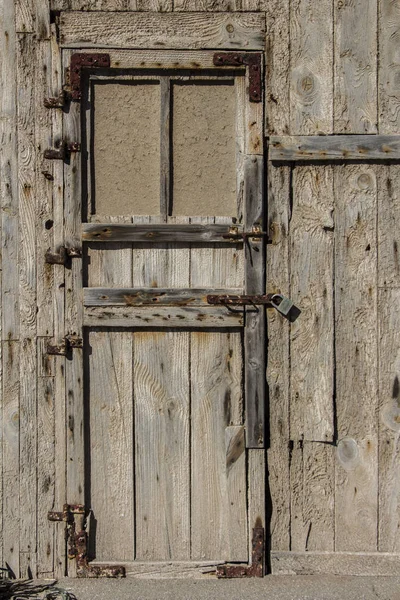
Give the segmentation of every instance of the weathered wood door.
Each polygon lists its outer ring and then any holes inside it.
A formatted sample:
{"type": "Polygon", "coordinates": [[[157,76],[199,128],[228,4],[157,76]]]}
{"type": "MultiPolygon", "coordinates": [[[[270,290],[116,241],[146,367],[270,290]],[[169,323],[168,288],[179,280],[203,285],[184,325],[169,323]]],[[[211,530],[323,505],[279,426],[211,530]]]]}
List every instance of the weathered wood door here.
{"type": "MultiPolygon", "coordinates": [[[[208,305],[209,294],[261,294],[264,290],[262,128],[262,103],[251,101],[252,76],[245,60],[227,68],[215,66],[213,53],[111,51],[108,58],[90,58],[90,52],[83,58],[72,58],[71,85],[75,99],[64,114],[64,141],[81,143],[81,152],[72,152],[64,166],[66,243],[68,247],[82,246],[82,259],[73,257],[67,275],[66,333],[82,336],[84,346],[73,350],[66,370],[68,413],[68,502],[85,504],[92,512],[90,536],[91,551],[96,562],[123,562],[130,573],[179,572],[226,562],[248,562],[252,528],[264,524],[263,408],[264,400],[264,309],[208,305]]],[[[65,52],[65,68],[71,65],[71,52],[65,52]]]]}

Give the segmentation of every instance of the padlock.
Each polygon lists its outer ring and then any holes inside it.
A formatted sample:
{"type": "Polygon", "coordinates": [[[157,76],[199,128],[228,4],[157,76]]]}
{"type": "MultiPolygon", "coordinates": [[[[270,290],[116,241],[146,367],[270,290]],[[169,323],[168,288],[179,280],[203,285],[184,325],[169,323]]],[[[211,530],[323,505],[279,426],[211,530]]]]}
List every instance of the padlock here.
{"type": "Polygon", "coordinates": [[[294,322],[300,314],[300,308],[296,307],[291,299],[280,294],[273,294],[270,299],[271,305],[281,314],[291,322],[294,322]]]}

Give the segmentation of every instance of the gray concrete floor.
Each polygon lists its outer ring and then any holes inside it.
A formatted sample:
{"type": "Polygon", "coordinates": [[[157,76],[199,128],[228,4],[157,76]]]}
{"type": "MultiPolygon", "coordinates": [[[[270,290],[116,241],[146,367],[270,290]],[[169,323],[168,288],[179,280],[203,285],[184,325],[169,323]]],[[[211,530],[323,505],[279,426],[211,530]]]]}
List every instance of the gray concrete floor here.
{"type": "Polygon", "coordinates": [[[83,580],[63,579],[58,581],[57,585],[75,594],[77,600],[195,600],[199,599],[212,600],[376,600],[400,600],[400,577],[376,577],[306,576],[270,576],[263,579],[241,580],[142,580],[138,579],[102,580],[83,580]]]}

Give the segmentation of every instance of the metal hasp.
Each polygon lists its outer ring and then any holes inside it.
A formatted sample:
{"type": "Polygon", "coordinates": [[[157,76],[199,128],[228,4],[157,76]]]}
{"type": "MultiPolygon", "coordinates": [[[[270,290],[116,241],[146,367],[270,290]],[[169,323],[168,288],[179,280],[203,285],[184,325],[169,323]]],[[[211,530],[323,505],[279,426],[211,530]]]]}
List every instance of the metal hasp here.
{"type": "Polygon", "coordinates": [[[78,142],[74,142],[70,143],[64,142],[59,147],[55,148],[49,148],[44,151],[44,158],[51,160],[63,160],[67,159],[71,152],[80,152],[81,148],[81,144],[78,142]]]}
{"type": "Polygon", "coordinates": [[[217,567],[217,578],[236,578],[259,577],[263,577],[264,573],[265,538],[264,528],[260,527],[256,527],[253,529],[252,542],[252,557],[250,565],[237,565],[231,564],[221,565],[217,567]]]}
{"type": "Polygon", "coordinates": [[[218,52],[214,54],[213,61],[213,65],[224,67],[224,66],[235,67],[245,66],[249,68],[249,101],[258,103],[262,101],[262,53],[256,53],[218,52]]]}
{"type": "Polygon", "coordinates": [[[77,101],[81,100],[82,94],[82,68],[88,68],[94,69],[97,68],[110,68],[110,55],[102,53],[76,53],[71,56],[70,69],[70,77],[71,99],[77,101]]]}
{"type": "Polygon", "coordinates": [[[88,512],[83,505],[78,505],[64,504],[62,512],[48,511],[48,520],[58,522],[62,522],[66,523],[66,535],[68,542],[68,558],[76,560],[78,578],[95,578],[104,577],[113,578],[126,577],[125,568],[120,565],[90,565],[88,561],[88,555],[87,551],[88,543],[88,536],[86,530],[86,519],[88,512]]]}
{"type": "Polygon", "coordinates": [[[249,239],[253,238],[258,239],[263,238],[268,236],[268,233],[264,231],[258,226],[254,226],[251,231],[245,232],[240,230],[236,227],[230,227],[229,233],[222,235],[223,239],[239,241],[243,241],[248,244],[249,239]]]}
{"type": "Polygon", "coordinates": [[[301,313],[301,310],[288,298],[279,293],[274,294],[258,295],[207,295],[207,303],[213,305],[223,305],[228,307],[241,306],[252,306],[263,305],[269,308],[274,308],[288,320],[291,322],[295,321],[301,313]]]}
{"type": "Polygon", "coordinates": [[[65,336],[60,344],[47,344],[46,351],[47,355],[54,355],[69,356],[74,348],[83,348],[83,339],[73,334],[65,336]]]}

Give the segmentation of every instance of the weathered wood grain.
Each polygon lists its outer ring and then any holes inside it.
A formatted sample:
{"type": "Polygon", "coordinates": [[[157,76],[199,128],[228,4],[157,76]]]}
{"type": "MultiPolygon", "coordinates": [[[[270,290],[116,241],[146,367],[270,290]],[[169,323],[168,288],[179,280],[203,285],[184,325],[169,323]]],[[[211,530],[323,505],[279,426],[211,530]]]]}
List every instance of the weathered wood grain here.
{"type": "MultiPolygon", "coordinates": [[[[245,347],[245,387],[246,409],[246,448],[263,448],[265,441],[265,393],[266,389],[265,372],[265,312],[263,308],[258,309],[246,308],[245,347]]],[[[244,201],[246,230],[250,230],[255,226],[262,227],[263,221],[263,156],[246,156],[245,162],[244,201]]],[[[245,294],[263,294],[265,287],[265,262],[264,245],[262,241],[253,238],[245,247],[245,294]]]]}
{"type": "Polygon", "coordinates": [[[378,304],[378,318],[380,347],[379,358],[379,500],[379,527],[378,550],[382,552],[400,553],[400,546],[398,528],[400,509],[400,451],[399,442],[400,420],[400,366],[398,336],[400,325],[399,301],[400,297],[399,289],[379,289],[378,304]]]}
{"type": "Polygon", "coordinates": [[[301,323],[297,322],[293,323],[291,328],[290,417],[290,435],[292,440],[333,441],[334,417],[333,396],[334,392],[333,367],[334,322],[333,305],[333,261],[334,227],[333,216],[334,204],[332,167],[305,167],[295,168],[293,175],[293,204],[290,233],[291,275],[291,298],[301,309],[301,323]]]}
{"type": "Polygon", "coordinates": [[[46,345],[51,339],[42,337],[37,339],[37,358],[38,362],[37,371],[37,395],[38,399],[37,416],[37,437],[38,441],[37,456],[37,483],[38,487],[37,506],[37,547],[38,577],[43,576],[47,577],[52,576],[54,569],[54,525],[47,519],[47,512],[53,508],[54,504],[55,470],[55,429],[54,410],[55,406],[53,369],[51,360],[46,360],[46,345]]]}
{"type": "Polygon", "coordinates": [[[91,506],[96,523],[96,559],[101,560],[133,560],[135,549],[134,531],[133,440],[132,350],[133,344],[132,331],[121,332],[93,331],[89,333],[90,399],[89,409],[90,415],[90,478],[91,506]],[[114,515],[110,521],[110,512],[114,515]]]}
{"type": "Polygon", "coordinates": [[[247,561],[248,552],[247,543],[247,525],[244,440],[240,441],[240,445],[227,451],[225,444],[226,427],[242,425],[243,414],[242,397],[242,344],[240,334],[223,332],[196,332],[191,334],[191,441],[192,445],[191,458],[191,477],[192,485],[191,508],[192,535],[191,556],[194,560],[221,559],[231,561],[247,561]]]}
{"type": "Polygon", "coordinates": [[[249,556],[251,557],[252,549],[252,531],[254,527],[264,527],[266,539],[268,541],[269,531],[267,527],[266,503],[267,499],[266,494],[266,490],[268,485],[266,461],[266,453],[264,449],[259,448],[247,450],[248,496],[248,529],[249,533],[248,540],[249,556]]]}
{"type": "Polygon", "coordinates": [[[20,506],[19,483],[19,450],[20,438],[19,427],[20,421],[19,398],[20,381],[19,372],[20,347],[19,342],[11,341],[2,343],[2,359],[3,373],[2,382],[3,414],[2,423],[3,491],[3,505],[2,509],[3,517],[2,539],[3,553],[3,560],[9,564],[13,573],[17,576],[20,571],[20,547],[19,528],[20,506]]]}
{"type": "Polygon", "coordinates": [[[331,0],[325,0],[315,3],[310,0],[295,0],[290,7],[290,133],[295,135],[331,133],[333,125],[333,7],[331,0]]]}
{"type": "Polygon", "coordinates": [[[400,135],[341,135],[339,136],[274,136],[270,137],[269,158],[273,161],[325,161],[340,160],[341,162],[349,160],[369,161],[396,160],[400,159],[400,135]]]}
{"type": "Polygon", "coordinates": [[[154,288],[141,289],[135,288],[83,288],[84,306],[141,306],[148,305],[157,306],[161,305],[166,306],[208,306],[207,297],[210,294],[224,294],[229,293],[238,294],[242,291],[239,289],[230,290],[212,289],[180,288],[176,289],[154,288]]]}
{"type": "Polygon", "coordinates": [[[289,0],[269,0],[266,4],[266,33],[265,66],[265,83],[266,95],[265,102],[266,108],[265,112],[266,132],[271,135],[281,135],[288,134],[290,130],[290,113],[289,94],[290,86],[289,82],[290,74],[290,5],[289,0]]]}
{"type": "Polygon", "coordinates": [[[167,76],[160,79],[161,108],[160,117],[160,128],[161,132],[160,143],[160,212],[166,222],[171,210],[171,162],[170,158],[171,150],[171,91],[170,80],[167,76]]]}
{"type": "Polygon", "coordinates": [[[379,287],[400,287],[400,238],[398,225],[400,217],[400,170],[399,165],[391,165],[378,170],[378,245],[379,249],[378,258],[378,283],[379,287]]]}
{"type": "Polygon", "coordinates": [[[117,11],[135,11],[168,12],[173,10],[173,0],[51,0],[51,8],[54,10],[65,10],[86,11],[90,10],[97,11],[99,10],[112,12],[117,11]]]}
{"type": "MultiPolygon", "coordinates": [[[[138,242],[185,243],[189,242],[194,243],[209,243],[218,242],[231,244],[239,242],[233,237],[224,237],[229,235],[232,229],[232,225],[217,224],[218,225],[201,225],[181,223],[176,223],[170,218],[168,224],[150,223],[139,224],[83,223],[82,228],[82,237],[83,241],[100,242],[113,241],[138,242]]],[[[242,231],[242,227],[237,227],[238,234],[242,231]]],[[[236,234],[236,225],[234,228],[236,234]]]]}
{"type": "MultiPolygon", "coordinates": [[[[154,579],[158,580],[162,579],[206,579],[215,578],[216,574],[216,567],[225,561],[219,561],[139,561],[131,562],[119,561],[118,564],[123,564],[126,570],[126,577],[138,579],[154,579]]],[[[92,564],[102,564],[94,560],[92,564]]]]}
{"type": "Polygon", "coordinates": [[[264,17],[256,13],[233,14],[193,13],[179,14],[167,13],[162,15],[149,13],[115,13],[111,23],[108,14],[100,12],[90,12],[68,11],[62,13],[60,21],[60,40],[62,46],[67,47],[155,48],[177,48],[198,49],[215,48],[257,50],[263,48],[265,27],[264,17]]]}
{"type": "Polygon", "coordinates": [[[369,552],[272,552],[271,557],[272,573],[282,575],[315,575],[320,574],[356,576],[397,576],[400,564],[400,559],[399,554],[395,554],[380,552],[371,553],[369,552]]]}
{"type": "Polygon", "coordinates": [[[366,3],[362,0],[353,0],[351,3],[334,3],[334,22],[335,36],[334,59],[334,132],[339,133],[377,133],[377,0],[370,0],[366,3]]]}
{"type": "MultiPolygon", "coordinates": [[[[290,498],[289,475],[289,417],[290,351],[289,322],[274,311],[267,311],[267,335],[268,339],[267,356],[267,384],[269,411],[268,479],[272,505],[270,520],[271,549],[276,550],[289,550],[290,538],[290,498]]],[[[267,246],[266,255],[266,281],[268,294],[279,291],[290,297],[289,254],[289,225],[290,219],[291,171],[289,167],[275,167],[268,163],[268,200],[267,231],[270,242],[267,246]]]]}
{"type": "Polygon", "coordinates": [[[379,42],[379,72],[378,76],[379,120],[379,132],[382,134],[400,134],[400,101],[399,92],[400,70],[400,59],[398,53],[398,44],[400,33],[400,3],[396,0],[379,0],[379,24],[378,28],[379,42]]]}
{"type": "Polygon", "coordinates": [[[38,65],[37,74],[35,78],[35,146],[37,150],[35,163],[36,171],[36,223],[37,281],[37,336],[54,336],[54,318],[53,305],[54,283],[53,279],[54,267],[44,261],[45,252],[54,247],[53,238],[53,227],[54,223],[53,208],[53,169],[54,161],[49,161],[43,157],[44,149],[52,146],[52,111],[44,107],[43,99],[52,96],[51,46],[47,41],[37,42],[38,65]]]}
{"type": "Polygon", "coordinates": [[[295,441],[293,445],[290,464],[291,504],[291,550],[295,552],[320,551],[333,551],[335,542],[334,535],[334,448],[330,445],[324,443],[295,441]]]}
{"type": "Polygon", "coordinates": [[[335,236],[336,252],[335,267],[336,391],[338,448],[337,457],[335,501],[336,507],[335,527],[336,547],[337,551],[374,551],[377,547],[377,504],[378,500],[377,421],[378,398],[377,393],[377,287],[377,252],[376,237],[377,195],[376,173],[373,167],[359,166],[339,167],[335,168],[335,236]]]}
{"type": "Polygon", "coordinates": [[[160,306],[154,310],[150,310],[146,307],[115,307],[111,310],[107,308],[97,307],[87,307],[84,312],[84,325],[96,327],[137,327],[141,328],[152,327],[158,328],[163,327],[207,328],[214,327],[220,328],[233,327],[244,327],[244,316],[243,311],[234,312],[218,307],[197,308],[191,307],[164,307],[160,306]]]}
{"type": "Polygon", "coordinates": [[[19,283],[21,347],[20,366],[20,450],[19,458],[20,470],[20,502],[24,509],[21,513],[19,522],[20,534],[20,573],[24,577],[37,573],[36,537],[37,469],[37,406],[36,343],[35,339],[36,329],[36,241],[35,214],[36,199],[35,174],[35,131],[34,90],[35,72],[32,56],[36,57],[36,46],[32,34],[22,34],[17,36],[17,83],[19,88],[18,101],[18,131],[19,217],[19,283]]]}
{"type": "Polygon", "coordinates": [[[269,4],[267,0],[174,0],[174,12],[208,11],[212,12],[225,11],[229,11],[233,12],[238,11],[263,11],[267,10],[269,4]]]}
{"type": "Polygon", "coordinates": [[[136,463],[136,556],[139,560],[187,560],[190,556],[190,481],[189,458],[189,338],[188,332],[174,332],[170,331],[134,333],[134,387],[136,463]]]}
{"type": "Polygon", "coordinates": [[[17,340],[19,336],[19,308],[18,304],[19,286],[18,270],[14,266],[18,264],[18,205],[19,201],[18,192],[17,137],[16,124],[17,109],[16,100],[17,83],[15,75],[16,69],[16,40],[14,23],[15,19],[15,6],[13,2],[1,3],[0,10],[2,25],[0,32],[0,51],[1,79],[2,85],[0,86],[1,118],[0,130],[1,134],[0,155],[1,178],[0,183],[1,202],[3,208],[1,217],[2,233],[2,317],[2,340],[17,340]]]}

